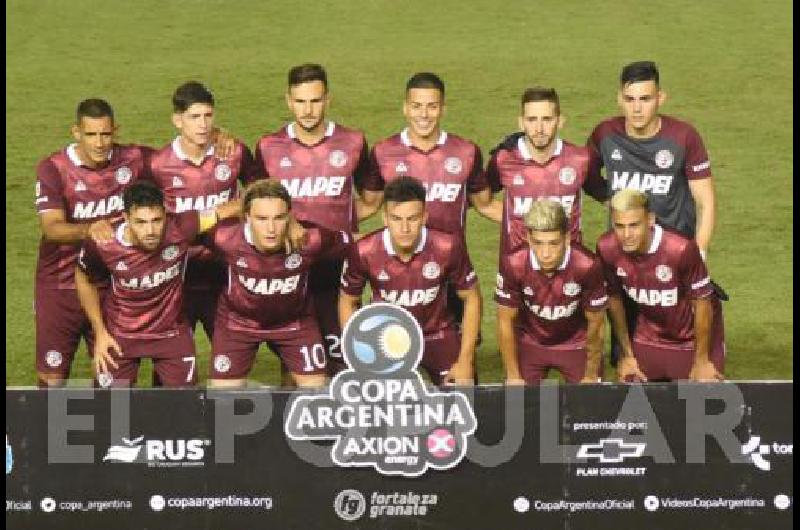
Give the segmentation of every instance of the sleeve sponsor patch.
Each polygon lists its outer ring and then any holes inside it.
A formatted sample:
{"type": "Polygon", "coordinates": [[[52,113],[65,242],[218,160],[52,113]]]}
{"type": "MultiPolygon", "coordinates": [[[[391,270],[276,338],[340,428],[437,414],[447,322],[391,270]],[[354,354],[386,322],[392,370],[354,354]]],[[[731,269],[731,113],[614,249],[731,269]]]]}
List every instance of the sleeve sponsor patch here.
{"type": "Polygon", "coordinates": [[[711,277],[707,276],[706,277],[697,282],[691,284],[691,288],[695,290],[700,288],[710,283],[710,278],[711,277]]]}
{"type": "Polygon", "coordinates": [[[696,165],[691,166],[694,172],[699,172],[710,168],[710,160],[709,162],[708,160],[696,165]]]}

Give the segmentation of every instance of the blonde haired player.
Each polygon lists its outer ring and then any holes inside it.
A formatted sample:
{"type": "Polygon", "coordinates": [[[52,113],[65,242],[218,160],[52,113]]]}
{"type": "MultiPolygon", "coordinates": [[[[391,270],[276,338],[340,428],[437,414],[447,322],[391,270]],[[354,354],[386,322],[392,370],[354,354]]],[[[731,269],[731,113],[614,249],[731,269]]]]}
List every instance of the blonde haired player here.
{"type": "Polygon", "coordinates": [[[566,213],[560,203],[547,199],[535,200],[525,218],[527,243],[508,255],[501,255],[496,290],[498,339],[508,384],[538,384],[552,368],[559,371],[568,383],[599,382],[604,318],[607,297],[600,264],[594,255],[578,243],[571,244],[566,213]]]}

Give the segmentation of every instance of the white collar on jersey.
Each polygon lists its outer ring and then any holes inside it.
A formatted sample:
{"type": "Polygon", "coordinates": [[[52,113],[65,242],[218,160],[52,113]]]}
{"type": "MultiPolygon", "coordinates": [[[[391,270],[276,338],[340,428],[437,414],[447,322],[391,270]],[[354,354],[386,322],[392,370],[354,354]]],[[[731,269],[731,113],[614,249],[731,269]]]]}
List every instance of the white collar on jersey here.
{"type": "Polygon", "coordinates": [[[116,238],[118,242],[122,245],[126,247],[130,247],[133,245],[125,241],[124,237],[125,229],[127,226],[127,222],[122,222],[118,227],[116,233],[116,238]]]}
{"type": "MultiPolygon", "coordinates": [[[[407,147],[411,147],[412,143],[410,138],[408,134],[408,129],[407,127],[401,131],[400,136],[401,142],[407,147]]],[[[448,135],[445,131],[441,130],[437,141],[437,145],[444,145],[447,139],[448,135]]]]}
{"type": "MultiPolygon", "coordinates": [[[[90,167],[82,162],[77,152],[77,143],[71,143],[66,149],[66,153],[69,159],[75,166],[80,167],[90,167]]],[[[107,159],[109,162],[112,158],[113,152],[113,147],[109,152],[107,159]]]]}
{"type": "MultiPolygon", "coordinates": [[[[525,140],[525,134],[518,139],[518,148],[524,160],[530,160],[533,158],[531,153],[525,140]]],[[[556,147],[554,151],[552,156],[555,157],[559,156],[561,154],[563,147],[563,142],[561,138],[556,138],[556,147]]]]}
{"type": "MultiPolygon", "coordinates": [[[[383,234],[383,240],[384,246],[388,254],[392,256],[396,255],[395,251],[392,244],[391,239],[388,228],[385,228],[383,234]]],[[[425,245],[427,238],[427,228],[423,226],[422,230],[420,240],[413,254],[419,254],[423,249],[425,245]]]]}
{"type": "Polygon", "coordinates": [[[254,244],[252,234],[252,230],[249,222],[245,222],[244,225],[244,235],[246,242],[252,246],[254,246],[254,244]]]}
{"type": "MultiPolygon", "coordinates": [[[[568,245],[565,252],[561,263],[558,268],[558,270],[564,270],[568,264],[571,254],[571,246],[568,245]]],[[[534,270],[541,270],[541,268],[535,255],[535,254],[531,248],[529,251],[531,265],[534,270]]]]}
{"type": "MultiPolygon", "coordinates": [[[[172,144],[172,148],[175,154],[180,160],[187,161],[191,161],[190,157],[184,152],[180,145],[180,137],[178,136],[173,140],[172,144]]],[[[213,156],[215,151],[214,145],[210,144],[203,157],[213,156]]]]}
{"type": "Polygon", "coordinates": [[[661,241],[663,233],[663,228],[658,224],[654,224],[654,230],[653,235],[650,246],[646,254],[653,254],[657,251],[661,241]]]}
{"type": "MultiPolygon", "coordinates": [[[[287,135],[292,139],[296,139],[295,126],[295,122],[292,122],[287,125],[286,129],[287,131],[287,135]]],[[[335,122],[329,121],[326,128],[324,135],[325,137],[329,137],[333,135],[335,128],[335,122]]]]}

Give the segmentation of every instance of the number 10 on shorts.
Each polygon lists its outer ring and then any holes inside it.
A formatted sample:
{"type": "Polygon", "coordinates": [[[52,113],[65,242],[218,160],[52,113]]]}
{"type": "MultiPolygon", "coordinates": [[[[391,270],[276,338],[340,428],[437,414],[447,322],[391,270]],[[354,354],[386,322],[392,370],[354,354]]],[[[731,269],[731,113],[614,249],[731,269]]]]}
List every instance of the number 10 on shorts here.
{"type": "Polygon", "coordinates": [[[303,370],[306,372],[318,371],[324,369],[326,366],[326,358],[325,349],[322,344],[316,343],[310,348],[307,346],[302,347],[300,351],[303,356],[304,362],[303,370]]]}

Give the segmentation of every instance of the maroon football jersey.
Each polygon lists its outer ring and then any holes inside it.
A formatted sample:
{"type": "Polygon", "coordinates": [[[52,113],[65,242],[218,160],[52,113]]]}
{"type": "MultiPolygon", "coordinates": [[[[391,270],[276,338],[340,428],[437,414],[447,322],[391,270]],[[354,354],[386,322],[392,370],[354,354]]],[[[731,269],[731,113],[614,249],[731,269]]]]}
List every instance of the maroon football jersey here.
{"type": "Polygon", "coordinates": [[[709,275],[695,242],[676,232],[656,224],[652,233],[652,242],[646,254],[625,253],[612,230],[598,239],[597,249],[608,285],[609,294],[619,296],[627,295],[637,304],[638,312],[634,340],[646,345],[667,348],[694,349],[694,312],[691,300],[710,296],[713,292],[709,275]]]}
{"type": "Polygon", "coordinates": [[[554,349],[573,350],[585,347],[587,324],[584,311],[604,310],[608,299],[601,264],[592,253],[579,244],[572,243],[567,249],[561,264],[551,277],[542,272],[534,252],[527,246],[500,258],[500,270],[497,276],[495,300],[500,305],[518,309],[516,328],[524,339],[540,346],[554,349]]]}
{"type": "Polygon", "coordinates": [[[466,290],[476,285],[477,278],[461,236],[423,227],[422,236],[412,259],[407,263],[400,260],[394,251],[388,229],[380,229],[366,236],[351,246],[342,277],[342,291],[351,296],[360,296],[368,281],[372,289],[372,301],[382,301],[402,306],[413,314],[419,323],[425,335],[429,336],[454,325],[454,318],[447,306],[447,296],[448,284],[456,290],[466,290]]]}
{"type": "Polygon", "coordinates": [[[249,149],[238,141],[233,152],[225,161],[214,157],[214,146],[210,146],[200,165],[195,165],[183,151],[178,137],[172,142],[154,153],[150,160],[150,170],[153,180],[164,192],[167,211],[175,213],[181,213],[193,210],[198,211],[207,210],[237,197],[237,184],[240,180],[244,185],[253,179],[255,171],[253,158],[249,149]]]}
{"type": "MultiPolygon", "coordinates": [[[[179,138],[175,138],[172,142],[153,154],[149,164],[150,172],[154,181],[164,192],[167,211],[175,213],[206,210],[227,202],[238,195],[238,183],[246,184],[254,179],[256,173],[253,157],[248,147],[237,142],[233,153],[224,160],[216,159],[214,145],[210,146],[199,165],[194,164],[181,148],[179,138]]],[[[191,249],[186,276],[186,287],[195,290],[211,289],[225,282],[225,266],[214,257],[208,248],[201,245],[196,245],[191,249]]]]}
{"type": "MultiPolygon", "coordinates": [[[[40,162],[37,167],[36,198],[35,204],[39,214],[51,210],[63,210],[67,221],[71,223],[90,223],[100,219],[120,216],[123,210],[122,192],[126,186],[145,176],[144,148],[130,145],[114,145],[107,165],[96,170],[83,165],[76,152],[76,144],[71,144],[66,148],[51,155],[40,162]]],[[[60,289],[74,289],[74,271],[80,244],[60,244],[46,241],[43,237],[40,241],[36,278],[37,285],[60,289]]]]}
{"type": "Polygon", "coordinates": [[[464,236],[468,196],[487,189],[489,185],[482,167],[482,155],[479,147],[470,141],[442,131],[435,147],[426,153],[413,146],[406,130],[375,144],[370,157],[370,189],[382,190],[387,183],[400,176],[411,176],[421,181],[427,190],[428,227],[464,236]]]}
{"type": "MultiPolygon", "coordinates": [[[[183,283],[188,251],[198,233],[199,217],[195,212],[181,215],[167,215],[162,243],[152,253],[123,241],[125,222],[117,225],[115,238],[107,243],[98,244],[91,240],[85,242],[77,265],[89,276],[91,282],[99,282],[110,276],[112,288],[103,303],[103,315],[106,326],[110,333],[116,337],[141,340],[166,338],[177,336],[184,321],[183,310],[183,283]]],[[[177,356],[185,352],[175,352],[177,356]]]]}
{"type": "Polygon", "coordinates": [[[297,219],[310,222],[328,229],[349,232],[358,232],[358,223],[354,199],[354,187],[362,189],[366,175],[368,154],[366,141],[362,132],[329,122],[324,136],[320,142],[312,146],[306,145],[297,140],[294,130],[295,124],[291,123],[274,133],[263,136],[256,145],[256,164],[259,170],[259,176],[278,179],[289,192],[292,198],[292,210],[297,219]]]}
{"type": "Polygon", "coordinates": [[[320,260],[341,257],[350,239],[346,232],[331,231],[318,227],[306,228],[306,242],[301,250],[288,255],[284,252],[266,254],[259,251],[254,246],[249,226],[246,222],[230,220],[217,225],[209,234],[208,240],[222,257],[226,265],[228,273],[228,284],[221,297],[218,308],[217,325],[221,323],[231,330],[251,333],[285,331],[297,326],[299,320],[313,315],[313,304],[308,293],[309,271],[311,265],[320,260]]]}
{"type": "Polygon", "coordinates": [[[501,253],[517,249],[526,242],[526,232],[524,224],[524,217],[530,209],[534,200],[542,198],[551,199],[561,203],[568,215],[570,235],[573,242],[581,242],[581,189],[585,183],[588,170],[589,153],[587,149],[559,139],[553,156],[543,165],[534,161],[522,135],[513,149],[500,149],[494,153],[487,168],[487,178],[494,191],[505,190],[501,239],[501,253]]]}

